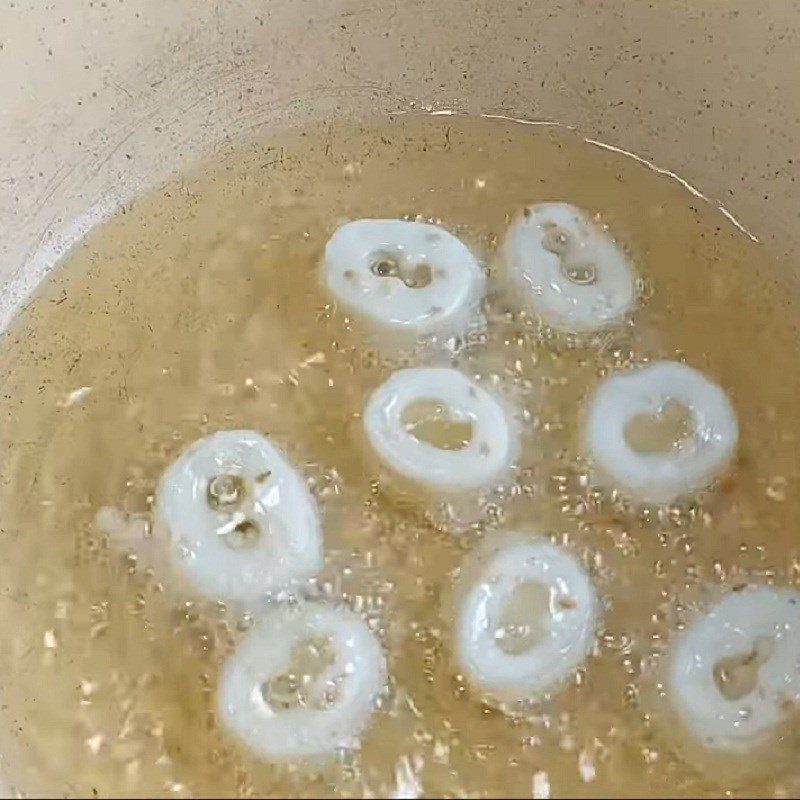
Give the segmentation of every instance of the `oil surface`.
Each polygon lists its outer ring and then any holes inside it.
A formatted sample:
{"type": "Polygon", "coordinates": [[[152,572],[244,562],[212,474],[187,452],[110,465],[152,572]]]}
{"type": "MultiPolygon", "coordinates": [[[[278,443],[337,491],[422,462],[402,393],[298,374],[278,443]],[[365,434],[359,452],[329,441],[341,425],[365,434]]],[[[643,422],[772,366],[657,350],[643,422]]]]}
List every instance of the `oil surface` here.
{"type": "Polygon", "coordinates": [[[68,795],[297,796],[510,796],[799,794],[796,742],[788,729],[768,756],[722,760],[702,753],[676,722],[660,684],[670,643],[687,619],[724,590],[746,582],[799,583],[800,341],[793,298],[768,255],[713,208],[668,178],[568,133],[498,121],[406,116],[368,128],[332,127],[291,134],[227,153],[123,209],[73,251],[7,332],[0,355],[0,627],[3,725],[14,733],[6,757],[25,767],[19,784],[68,795]],[[220,664],[258,614],[198,599],[170,581],[157,543],[145,537],[159,475],[187,444],[220,428],[251,428],[267,433],[308,478],[325,520],[326,567],[314,591],[345,601],[368,618],[387,648],[391,684],[358,753],[321,766],[258,764],[217,725],[214,699],[220,664]],[[442,224],[464,239],[489,269],[488,331],[461,344],[451,362],[515,402],[525,425],[516,487],[478,529],[453,533],[431,524],[413,498],[397,502],[368,453],[359,418],[365,398],[397,365],[424,362],[425,355],[381,357],[363,327],[337,310],[319,283],[318,265],[325,242],[339,223],[364,217],[421,217],[442,224]],[[464,555],[500,526],[548,533],[585,561],[605,606],[597,651],[569,684],[519,718],[504,716],[467,686],[452,664],[450,586],[464,555]],[[577,437],[586,397],[608,370],[649,358],[678,358],[703,370],[730,392],[742,433],[737,462],[713,493],[660,510],[633,507],[591,483],[577,437]],[[561,199],[598,214],[632,256],[641,281],[641,302],[632,322],[587,344],[556,336],[508,309],[497,287],[494,254],[510,217],[523,203],[561,199]],[[103,506],[119,507],[140,529],[135,557],[95,521],[103,506]]]}

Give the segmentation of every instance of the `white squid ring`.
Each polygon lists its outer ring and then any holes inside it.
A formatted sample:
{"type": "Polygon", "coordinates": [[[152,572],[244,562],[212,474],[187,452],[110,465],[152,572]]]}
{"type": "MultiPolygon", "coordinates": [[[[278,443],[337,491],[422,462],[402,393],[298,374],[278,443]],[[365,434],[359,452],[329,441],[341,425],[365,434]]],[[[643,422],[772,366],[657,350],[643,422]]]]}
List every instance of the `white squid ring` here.
{"type": "Polygon", "coordinates": [[[670,663],[670,692],[673,703],[692,734],[709,748],[732,751],[748,749],[763,742],[768,733],[783,722],[800,701],[800,594],[794,590],[759,587],[729,594],[706,614],[688,627],[676,644],[670,663]],[[719,666],[723,659],[757,659],[754,673],[744,695],[726,697],[719,688],[719,666]]]}
{"type": "Polygon", "coordinates": [[[314,575],[322,566],[322,533],[316,505],[301,477],[267,439],[256,432],[244,430],[218,432],[193,444],[165,472],[158,489],[157,511],[168,530],[174,560],[200,593],[216,599],[228,599],[251,602],[268,593],[314,575]]]}
{"type": "Polygon", "coordinates": [[[591,403],[586,431],[587,445],[599,468],[617,484],[639,500],[658,503],[671,501],[681,494],[706,488],[731,458],[738,440],[738,426],[735,413],[725,392],[696,369],[677,362],[658,362],[637,370],[613,375],[599,386],[591,403]],[[638,415],[658,415],[669,401],[677,401],[690,411],[693,428],[691,439],[667,453],[641,453],[626,442],[626,425],[638,415]]]}
{"type": "Polygon", "coordinates": [[[356,748],[386,680],[385,662],[379,642],[361,618],[348,610],[309,604],[305,606],[278,609],[268,613],[238,646],[223,668],[219,689],[218,705],[221,720],[256,756],[265,761],[278,761],[328,756],[339,750],[356,748]],[[333,652],[333,661],[311,688],[317,698],[322,698],[332,688],[336,695],[328,705],[275,709],[267,700],[263,688],[269,681],[289,672],[293,650],[308,639],[327,638],[333,652]]]}
{"type": "Polygon", "coordinates": [[[594,647],[598,604],[596,594],[589,577],[581,564],[572,555],[542,539],[512,541],[491,552],[487,558],[485,550],[478,550],[472,560],[478,562],[477,579],[471,569],[465,572],[470,581],[457,610],[456,647],[460,667],[472,683],[503,701],[519,701],[536,697],[552,689],[567,679],[572,671],[584,661],[594,647]],[[516,588],[525,583],[541,584],[548,591],[548,610],[541,639],[521,653],[509,653],[501,648],[499,634],[500,619],[516,588]]]}
{"type": "Polygon", "coordinates": [[[508,276],[515,291],[520,292],[531,309],[553,328],[577,333],[594,331],[620,321],[633,307],[636,295],[634,272],[629,259],[619,246],[599,227],[591,222],[579,208],[563,203],[544,203],[531,206],[511,224],[506,237],[504,248],[508,276]],[[550,243],[547,236],[556,237],[550,243]]]}
{"type": "Polygon", "coordinates": [[[460,240],[441,227],[425,223],[397,220],[363,219],[340,226],[331,238],[325,250],[325,279],[330,290],[343,305],[378,326],[399,333],[408,333],[417,338],[438,335],[451,336],[463,333],[476,316],[485,288],[485,275],[472,253],[460,240]],[[413,274],[414,269],[426,269],[424,284],[403,277],[413,274]]]}
{"type": "Polygon", "coordinates": [[[386,465],[407,479],[434,490],[447,493],[480,488],[489,485],[510,468],[516,449],[513,431],[502,405],[489,393],[457,370],[446,368],[410,368],[396,371],[372,394],[365,408],[364,423],[366,434],[374,450],[386,465]],[[419,401],[441,402],[453,419],[472,424],[472,437],[462,450],[447,450],[417,439],[403,421],[403,413],[408,406],[419,401]]]}

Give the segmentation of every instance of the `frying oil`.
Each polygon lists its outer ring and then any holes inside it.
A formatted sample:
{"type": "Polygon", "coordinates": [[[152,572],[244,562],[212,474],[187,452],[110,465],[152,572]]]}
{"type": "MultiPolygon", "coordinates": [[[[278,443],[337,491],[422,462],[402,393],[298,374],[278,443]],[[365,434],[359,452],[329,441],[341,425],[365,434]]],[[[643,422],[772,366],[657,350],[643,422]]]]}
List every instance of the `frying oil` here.
{"type": "Polygon", "coordinates": [[[730,588],[749,582],[798,583],[800,337],[793,297],[768,253],[715,209],[669,178],[557,128],[531,128],[497,120],[402,116],[364,127],[327,125],[233,149],[126,206],[72,251],[6,333],[0,357],[0,573],[2,712],[20,785],[64,795],[263,796],[494,796],[798,794],[800,775],[790,767],[797,743],[788,729],[770,755],[726,761],[702,752],[672,714],[663,675],[671,643],[693,614],[730,588]],[[385,646],[391,680],[358,751],[319,765],[258,763],[219,726],[215,710],[219,668],[259,613],[195,597],[171,582],[151,516],[158,479],[169,463],[194,440],[225,427],[265,432],[307,478],[324,519],[326,564],[311,593],[348,604],[367,619],[385,646]],[[515,485],[473,525],[453,531],[420,500],[394,492],[379,473],[362,432],[360,414],[367,396],[398,366],[426,363],[427,353],[398,353],[335,305],[319,278],[324,243],[339,223],[361,217],[422,219],[444,225],[467,243],[488,271],[487,327],[458,343],[446,359],[513,403],[524,435],[515,485]],[[502,714],[469,686],[452,659],[451,585],[464,556],[500,527],[544,533],[584,560],[604,606],[596,652],[564,687],[514,717],[502,714]],[[683,358],[723,386],[735,405],[742,433],[736,463],[711,494],[658,509],[632,506],[610,489],[595,485],[580,446],[579,427],[592,387],[613,369],[657,358],[683,358]],[[565,200],[596,214],[630,255],[639,277],[639,304],[631,322],[585,342],[546,331],[498,292],[496,253],[508,221],[523,204],[565,200]]]}

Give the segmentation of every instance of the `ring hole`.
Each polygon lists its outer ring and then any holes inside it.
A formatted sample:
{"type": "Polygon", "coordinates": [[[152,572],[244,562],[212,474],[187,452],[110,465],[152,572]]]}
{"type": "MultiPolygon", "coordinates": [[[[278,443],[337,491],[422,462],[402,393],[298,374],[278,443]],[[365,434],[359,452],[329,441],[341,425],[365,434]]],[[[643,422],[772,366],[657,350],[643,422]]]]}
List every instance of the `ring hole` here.
{"type": "Polygon", "coordinates": [[[514,589],[500,616],[494,635],[496,643],[503,652],[509,655],[519,655],[529,650],[543,640],[548,628],[547,623],[553,612],[553,593],[550,588],[536,581],[525,581],[518,584],[514,589]]]}
{"type": "Polygon", "coordinates": [[[333,645],[328,637],[310,637],[299,644],[292,651],[287,671],[261,684],[261,694],[265,703],[275,711],[286,711],[292,709],[308,709],[323,710],[335,704],[339,690],[338,685],[340,679],[326,675],[335,661],[333,645]]]}
{"type": "Polygon", "coordinates": [[[471,420],[455,415],[445,403],[436,400],[422,399],[409,404],[402,410],[401,421],[405,430],[418,440],[442,450],[459,451],[468,447],[473,437],[473,425],[471,420]]]}
{"type": "Polygon", "coordinates": [[[574,284],[581,286],[593,285],[597,283],[598,277],[596,266],[590,262],[585,262],[573,261],[568,258],[562,258],[560,268],[562,275],[569,281],[574,284]]]}
{"type": "Polygon", "coordinates": [[[625,427],[624,435],[626,443],[636,452],[642,454],[659,454],[664,455],[679,450],[693,438],[694,433],[693,416],[690,409],[678,401],[669,399],[656,414],[639,414],[631,418],[625,427]]]}
{"type": "Polygon", "coordinates": [[[550,252],[561,257],[565,256],[572,247],[572,238],[566,230],[554,223],[550,222],[546,222],[541,225],[543,232],[541,242],[543,247],[550,252]]]}
{"type": "Polygon", "coordinates": [[[576,244],[573,237],[568,231],[554,223],[547,222],[542,225],[543,234],[541,241],[542,245],[545,249],[559,257],[561,274],[571,283],[581,286],[592,285],[598,282],[598,273],[596,265],[591,262],[579,258],[576,253],[576,244]]]}
{"type": "Polygon", "coordinates": [[[429,285],[432,281],[433,275],[433,271],[429,264],[422,262],[413,265],[409,270],[404,270],[401,277],[406,286],[413,288],[423,288],[429,285]]]}
{"type": "Polygon", "coordinates": [[[257,546],[260,539],[261,534],[259,526],[253,520],[245,519],[236,523],[224,535],[226,545],[232,549],[251,549],[257,546]]]}
{"type": "Polygon", "coordinates": [[[732,701],[740,700],[753,692],[757,687],[759,669],[768,661],[774,650],[774,643],[770,638],[762,637],[757,639],[752,649],[748,653],[722,658],[714,665],[713,674],[715,683],[720,694],[726,699],[732,701]]]}
{"type": "Polygon", "coordinates": [[[206,497],[208,504],[213,510],[225,510],[229,511],[239,506],[246,493],[246,485],[244,479],[238,475],[227,473],[223,473],[211,479],[208,483],[206,497]]]}
{"type": "Polygon", "coordinates": [[[433,279],[433,270],[430,265],[425,262],[419,262],[408,264],[400,252],[379,251],[370,257],[370,271],[379,278],[392,278],[402,281],[408,288],[423,288],[429,285],[433,279]]]}

